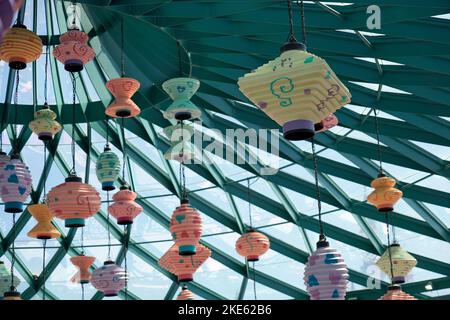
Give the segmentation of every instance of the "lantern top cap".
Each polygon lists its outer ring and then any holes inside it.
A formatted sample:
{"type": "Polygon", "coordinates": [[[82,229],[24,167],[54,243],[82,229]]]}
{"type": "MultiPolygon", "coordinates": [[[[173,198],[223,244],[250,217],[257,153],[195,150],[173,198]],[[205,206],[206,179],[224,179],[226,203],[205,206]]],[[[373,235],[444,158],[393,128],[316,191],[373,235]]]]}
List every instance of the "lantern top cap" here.
{"type": "Polygon", "coordinates": [[[320,235],[319,238],[319,240],[316,245],[317,247],[317,249],[322,248],[330,247],[329,246],[329,242],[327,241],[325,236],[324,235],[320,235]]]}
{"type": "Polygon", "coordinates": [[[123,184],[120,188],[120,190],[131,190],[130,186],[127,184],[123,184]]]}
{"type": "Polygon", "coordinates": [[[377,177],[380,178],[386,177],[386,175],[385,174],[381,172],[377,177]]]}
{"type": "Polygon", "coordinates": [[[104,148],[105,153],[107,151],[111,151],[111,149],[109,145],[110,144],[106,144],[104,148]]]}
{"type": "Polygon", "coordinates": [[[283,53],[287,51],[294,50],[306,51],[306,46],[302,43],[295,41],[291,41],[284,43],[282,47],[280,49],[280,53],[283,53]]]}
{"type": "Polygon", "coordinates": [[[107,265],[111,265],[115,264],[112,260],[108,260],[104,262],[105,267],[107,265]]]}
{"type": "Polygon", "coordinates": [[[27,29],[25,25],[21,23],[17,23],[11,27],[14,28],[27,29]]]}
{"type": "Polygon", "coordinates": [[[187,198],[183,198],[182,200],[181,198],[180,204],[189,204],[189,200],[187,198]]]}
{"type": "Polygon", "coordinates": [[[20,155],[16,152],[14,152],[11,156],[11,160],[18,160],[20,159],[20,155]]]}
{"type": "Polygon", "coordinates": [[[46,101],[42,107],[42,109],[50,109],[49,105],[48,105],[46,101]]]}
{"type": "Polygon", "coordinates": [[[393,284],[388,287],[388,291],[398,290],[401,289],[401,286],[397,284],[393,284]]]}
{"type": "Polygon", "coordinates": [[[69,175],[65,180],[65,182],[82,182],[82,178],[75,175],[69,175]]]}

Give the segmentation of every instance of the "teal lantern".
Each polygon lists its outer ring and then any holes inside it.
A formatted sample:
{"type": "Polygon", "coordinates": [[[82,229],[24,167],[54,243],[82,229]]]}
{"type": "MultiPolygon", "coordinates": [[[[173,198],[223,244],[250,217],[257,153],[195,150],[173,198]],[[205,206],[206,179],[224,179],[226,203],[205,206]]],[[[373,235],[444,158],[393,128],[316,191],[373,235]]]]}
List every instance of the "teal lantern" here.
{"type": "MultiPolygon", "coordinates": [[[[6,267],[3,261],[0,261],[0,299],[2,299],[4,295],[5,292],[9,292],[10,291],[11,283],[11,274],[9,270],[6,267]]],[[[20,279],[16,276],[14,276],[13,282],[13,286],[16,287],[20,284],[20,279]]]]}
{"type": "Polygon", "coordinates": [[[102,190],[106,191],[110,191],[115,189],[114,183],[118,177],[120,172],[121,164],[120,166],[120,161],[117,155],[111,151],[109,145],[106,145],[103,153],[101,153],[97,160],[96,167],[96,174],[98,179],[102,185],[102,190]]]}
{"type": "Polygon", "coordinates": [[[190,100],[191,98],[196,92],[200,86],[200,82],[196,79],[183,77],[175,78],[165,81],[162,86],[165,92],[172,98],[173,102],[166,110],[163,115],[166,119],[185,120],[192,120],[201,116],[201,110],[194,104],[190,100]]]}
{"type": "Polygon", "coordinates": [[[165,135],[170,139],[171,146],[169,148],[164,154],[164,158],[168,160],[174,160],[180,162],[185,163],[195,158],[195,150],[194,145],[190,142],[191,138],[194,133],[193,127],[189,125],[178,123],[178,124],[164,128],[165,135]]]}

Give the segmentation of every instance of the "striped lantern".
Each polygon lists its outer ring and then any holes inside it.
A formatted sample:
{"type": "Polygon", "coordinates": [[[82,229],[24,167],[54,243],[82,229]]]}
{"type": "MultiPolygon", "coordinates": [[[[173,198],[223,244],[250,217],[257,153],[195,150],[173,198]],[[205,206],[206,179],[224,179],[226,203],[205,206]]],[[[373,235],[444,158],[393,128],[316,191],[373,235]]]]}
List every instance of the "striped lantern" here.
{"type": "Polygon", "coordinates": [[[164,112],[164,116],[166,119],[187,120],[192,120],[201,117],[201,110],[193,103],[190,100],[200,87],[200,81],[192,78],[178,77],[180,78],[175,78],[165,81],[162,86],[163,90],[170,96],[173,102],[164,112]]]}
{"type": "Polygon", "coordinates": [[[295,43],[290,43],[282,49],[281,56],[265,64],[254,71],[245,75],[238,80],[239,89],[246,97],[283,128],[284,137],[289,140],[304,140],[312,137],[315,133],[314,124],[320,123],[323,119],[350,102],[351,94],[345,86],[337,77],[325,61],[319,57],[307,52],[302,44],[295,43]]]}
{"type": "MultiPolygon", "coordinates": [[[[11,283],[11,274],[9,270],[6,267],[3,261],[0,261],[0,300],[6,292],[10,291],[11,283]]],[[[20,280],[18,277],[14,275],[13,282],[13,286],[16,287],[20,284],[20,280]]]]}
{"type": "Polygon", "coordinates": [[[304,274],[304,281],[307,289],[310,296],[311,300],[345,300],[346,289],[349,277],[347,267],[341,255],[335,249],[331,248],[323,235],[320,240],[317,244],[317,250],[311,254],[305,267],[304,274]]]}
{"type": "Polygon", "coordinates": [[[191,256],[181,256],[177,245],[173,245],[159,260],[159,265],[165,269],[178,277],[178,281],[182,282],[186,282],[193,281],[193,275],[197,270],[211,255],[211,250],[204,246],[199,244],[196,249],[196,254],[191,256]]]}
{"type": "Polygon", "coordinates": [[[60,43],[53,51],[53,56],[59,61],[64,64],[65,70],[69,72],[79,72],[83,70],[85,64],[94,59],[95,56],[94,51],[87,43],[89,39],[88,35],[81,31],[76,28],[72,28],[74,29],[70,29],[59,37],[60,43]]]}
{"type": "Polygon", "coordinates": [[[172,215],[170,222],[170,231],[175,242],[179,249],[179,254],[183,256],[196,254],[196,249],[202,233],[202,224],[201,217],[197,210],[189,205],[189,201],[186,199],[182,199],[180,206],[176,208],[172,215]]]}
{"type": "Polygon", "coordinates": [[[169,160],[173,160],[177,161],[181,163],[185,163],[195,158],[195,151],[194,147],[190,141],[194,131],[193,127],[190,125],[178,123],[178,124],[164,128],[165,135],[170,139],[171,146],[164,154],[165,159],[169,160]]]}
{"type": "Polygon", "coordinates": [[[387,293],[378,299],[379,300],[417,300],[416,298],[402,291],[401,287],[398,285],[391,285],[393,286],[389,286],[387,293]]]}
{"type": "Polygon", "coordinates": [[[29,123],[29,128],[37,135],[40,140],[47,141],[52,140],[55,134],[56,134],[63,128],[56,120],[56,113],[51,110],[46,103],[43,108],[39,110],[34,113],[35,119],[29,123]]]}
{"type": "Polygon", "coordinates": [[[106,84],[107,88],[116,99],[106,108],[105,113],[109,116],[113,118],[125,118],[134,117],[139,115],[141,111],[139,107],[135,104],[131,98],[138,90],[140,87],[140,83],[136,79],[123,77],[109,80],[106,84]]]}
{"type": "Polygon", "coordinates": [[[48,239],[52,239],[60,238],[61,234],[52,224],[53,216],[49,209],[47,205],[43,204],[34,204],[29,206],[28,205],[28,210],[33,217],[38,221],[37,225],[30,230],[27,234],[29,237],[44,240],[48,239]]]}
{"type": "Polygon", "coordinates": [[[390,246],[376,263],[379,269],[389,276],[394,284],[400,284],[405,282],[405,278],[417,264],[417,260],[405,250],[399,245],[399,244],[395,243],[390,246]],[[392,259],[393,276],[391,273],[391,266],[389,256],[391,254],[392,259]]]}
{"type": "Polygon", "coordinates": [[[177,300],[195,300],[195,295],[189,290],[187,286],[184,285],[181,290],[179,294],[176,299],[177,300]]]}
{"type": "Polygon", "coordinates": [[[69,177],[65,179],[65,182],[51,189],[47,196],[47,204],[50,210],[55,217],[65,220],[65,227],[83,227],[85,224],[85,219],[91,217],[100,210],[101,204],[101,199],[99,193],[90,184],[82,183],[82,179],[71,174],[69,177]]]}
{"type": "Polygon", "coordinates": [[[98,290],[102,292],[106,297],[110,297],[117,296],[119,291],[125,287],[127,279],[127,275],[124,269],[117,265],[113,261],[107,260],[109,261],[105,261],[103,266],[94,270],[92,274],[91,281],[92,285],[98,290]]]}
{"type": "Polygon", "coordinates": [[[260,256],[267,252],[270,247],[270,242],[267,236],[261,233],[254,230],[250,230],[241,236],[237,241],[235,245],[236,250],[238,254],[246,258],[250,262],[258,261],[260,256]]]}
{"type": "Polygon", "coordinates": [[[43,45],[41,39],[34,33],[26,29],[25,25],[16,24],[5,33],[3,41],[0,45],[0,60],[3,60],[9,63],[9,67],[16,70],[21,70],[26,68],[26,64],[37,60],[41,56],[43,45]]]}
{"type": "Polygon", "coordinates": [[[2,151],[0,151],[0,170],[3,169],[3,168],[6,164],[7,163],[9,162],[11,158],[4,152],[2,151]]]}
{"type": "Polygon", "coordinates": [[[76,266],[78,269],[77,273],[72,277],[71,281],[75,283],[85,284],[90,282],[91,278],[91,274],[89,270],[89,269],[95,261],[95,257],[82,255],[78,255],[80,256],[74,256],[70,258],[70,260],[74,266],[76,266]]]}
{"type": "Polygon", "coordinates": [[[19,9],[22,4],[23,0],[1,0],[0,3],[0,44],[2,41],[4,32],[10,27],[15,13],[19,9]]]}
{"type": "Polygon", "coordinates": [[[395,203],[401,199],[403,195],[402,191],[395,188],[394,187],[396,183],[395,179],[388,177],[381,173],[376,179],[371,182],[371,187],[375,189],[372,193],[370,193],[367,199],[369,203],[373,205],[377,208],[379,212],[386,212],[393,211],[395,203]]]}
{"type": "Polygon", "coordinates": [[[137,194],[125,186],[122,186],[120,191],[116,193],[113,197],[114,203],[108,207],[108,211],[112,216],[116,218],[119,225],[125,225],[132,224],[134,218],[140,214],[143,210],[142,206],[141,206],[134,201],[136,198],[137,194]]]}
{"type": "Polygon", "coordinates": [[[121,166],[120,161],[118,157],[115,153],[111,151],[110,147],[107,145],[104,150],[99,156],[96,163],[96,174],[98,179],[102,185],[102,190],[106,191],[110,191],[115,189],[114,183],[117,179],[119,175],[121,166]]]}
{"type": "Polygon", "coordinates": [[[333,114],[330,114],[330,115],[326,117],[321,121],[320,122],[315,124],[314,129],[315,127],[315,132],[318,133],[324,132],[338,125],[339,122],[337,117],[333,114]]]}
{"type": "Polygon", "coordinates": [[[5,212],[12,213],[18,213],[23,211],[23,204],[28,197],[31,191],[32,179],[29,169],[19,158],[20,155],[14,154],[8,162],[3,167],[0,171],[0,187],[2,200],[5,204],[5,212]]]}

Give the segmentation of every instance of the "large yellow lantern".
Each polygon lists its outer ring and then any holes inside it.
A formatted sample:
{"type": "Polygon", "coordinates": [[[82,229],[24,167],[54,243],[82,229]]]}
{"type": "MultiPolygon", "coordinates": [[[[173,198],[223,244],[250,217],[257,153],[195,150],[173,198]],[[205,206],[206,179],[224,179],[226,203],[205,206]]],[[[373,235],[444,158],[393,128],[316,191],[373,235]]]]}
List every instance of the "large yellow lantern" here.
{"type": "Polygon", "coordinates": [[[400,284],[405,282],[405,278],[416,265],[418,261],[398,244],[395,243],[391,245],[376,263],[379,268],[392,279],[392,283],[396,284],[400,284]],[[389,256],[390,254],[392,258],[392,266],[393,272],[391,274],[391,266],[389,256]]]}
{"type": "Polygon", "coordinates": [[[44,240],[54,238],[59,238],[61,235],[59,231],[51,224],[53,216],[49,209],[47,205],[43,204],[35,204],[29,206],[28,210],[33,217],[38,221],[37,225],[30,230],[27,234],[29,237],[44,240]]]}
{"type": "Polygon", "coordinates": [[[393,211],[395,203],[400,200],[403,194],[402,192],[394,187],[396,183],[395,179],[388,177],[381,173],[378,177],[371,182],[371,186],[375,189],[367,198],[368,202],[373,205],[377,208],[379,212],[386,212],[393,211]]]}

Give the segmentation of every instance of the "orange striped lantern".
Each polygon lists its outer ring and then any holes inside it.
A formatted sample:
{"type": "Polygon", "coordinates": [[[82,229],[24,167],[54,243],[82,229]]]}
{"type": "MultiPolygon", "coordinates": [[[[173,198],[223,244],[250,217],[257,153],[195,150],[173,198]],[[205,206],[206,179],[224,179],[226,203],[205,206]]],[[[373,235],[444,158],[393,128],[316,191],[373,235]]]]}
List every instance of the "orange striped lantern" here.
{"type": "Polygon", "coordinates": [[[47,203],[52,214],[57,218],[65,220],[65,227],[84,227],[85,223],[85,219],[91,217],[100,210],[101,204],[101,199],[99,193],[90,184],[82,183],[82,179],[74,175],[69,175],[69,177],[65,179],[65,182],[51,189],[47,197],[47,203]]]}
{"type": "Polygon", "coordinates": [[[86,256],[82,254],[82,255],[70,258],[70,263],[71,261],[73,265],[78,268],[78,270],[76,274],[71,278],[72,282],[81,283],[81,284],[88,283],[91,281],[91,272],[90,274],[89,269],[95,261],[95,257],[87,256],[86,256]]]}
{"type": "Polygon", "coordinates": [[[61,235],[59,231],[51,224],[53,216],[49,209],[47,205],[43,204],[36,204],[28,206],[28,210],[33,217],[38,221],[37,225],[28,232],[27,235],[32,238],[36,238],[42,240],[59,238],[61,235]]]}
{"type": "Polygon", "coordinates": [[[42,47],[43,47],[41,39],[34,33],[26,29],[25,25],[17,24],[6,32],[3,41],[0,46],[0,60],[3,60],[9,63],[10,68],[17,70],[21,70],[26,68],[26,64],[37,60],[40,56],[42,52],[42,47]]]}
{"type": "Polygon", "coordinates": [[[181,291],[177,297],[176,301],[177,300],[195,300],[195,298],[194,294],[190,291],[186,285],[184,285],[181,290],[181,291]]]}
{"type": "Polygon", "coordinates": [[[137,194],[125,186],[122,186],[119,192],[116,193],[113,197],[114,203],[108,207],[108,211],[112,216],[116,218],[119,225],[125,225],[132,224],[134,218],[140,214],[143,210],[142,206],[141,206],[134,201],[136,198],[137,194]]]}
{"type": "Polygon", "coordinates": [[[181,256],[178,251],[178,246],[175,244],[160,258],[159,263],[160,266],[177,276],[180,282],[186,282],[193,281],[193,275],[196,271],[211,255],[211,250],[204,246],[199,244],[196,249],[196,254],[191,256],[181,256]]]}
{"type": "Polygon", "coordinates": [[[395,188],[394,187],[396,183],[395,179],[388,177],[384,174],[380,174],[376,179],[371,182],[371,187],[375,189],[367,198],[368,202],[373,205],[377,208],[379,212],[386,212],[393,211],[395,203],[401,199],[403,195],[402,191],[395,188]]]}
{"type": "Polygon", "coordinates": [[[107,88],[115,98],[115,101],[113,102],[106,108],[105,113],[109,116],[113,118],[125,118],[134,117],[140,114],[141,110],[130,98],[137,92],[140,87],[140,82],[132,78],[123,77],[110,80],[106,84],[107,88]]]}
{"type": "Polygon", "coordinates": [[[59,61],[64,64],[65,70],[71,72],[79,72],[83,70],[85,64],[94,59],[95,56],[94,51],[87,43],[89,39],[88,35],[76,28],[74,28],[61,35],[59,38],[61,44],[55,47],[53,51],[53,56],[59,61]]]}
{"type": "Polygon", "coordinates": [[[170,223],[170,231],[175,242],[179,248],[179,254],[183,256],[196,254],[196,250],[202,233],[202,224],[201,217],[197,210],[189,205],[189,201],[186,199],[182,199],[179,207],[177,207],[173,213],[170,223]]]}
{"type": "Polygon", "coordinates": [[[241,236],[237,241],[235,247],[238,254],[245,257],[249,262],[258,261],[260,256],[267,252],[270,247],[270,242],[267,236],[261,233],[254,230],[250,230],[241,236]]]}
{"type": "Polygon", "coordinates": [[[386,294],[382,296],[379,300],[417,300],[416,298],[402,291],[400,286],[398,285],[391,285],[393,286],[389,286],[388,291],[386,294]]]}

